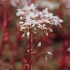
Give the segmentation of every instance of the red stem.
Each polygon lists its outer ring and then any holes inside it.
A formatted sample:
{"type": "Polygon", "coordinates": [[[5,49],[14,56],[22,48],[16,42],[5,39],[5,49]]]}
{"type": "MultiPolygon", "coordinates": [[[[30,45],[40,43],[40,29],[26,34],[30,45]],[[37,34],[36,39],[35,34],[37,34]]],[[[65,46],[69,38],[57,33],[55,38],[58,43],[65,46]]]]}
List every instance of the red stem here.
{"type": "Polygon", "coordinates": [[[29,66],[29,70],[31,70],[31,54],[32,42],[32,36],[31,29],[29,30],[30,34],[29,42],[29,46],[28,49],[29,47],[28,51],[29,49],[28,61],[29,66]]]}

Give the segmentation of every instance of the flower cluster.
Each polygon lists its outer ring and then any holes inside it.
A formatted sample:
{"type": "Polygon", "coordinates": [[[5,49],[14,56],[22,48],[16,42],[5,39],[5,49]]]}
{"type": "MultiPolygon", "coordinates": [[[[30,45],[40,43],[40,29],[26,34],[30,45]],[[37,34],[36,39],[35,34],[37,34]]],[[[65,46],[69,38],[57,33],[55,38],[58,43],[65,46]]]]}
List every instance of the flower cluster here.
{"type": "Polygon", "coordinates": [[[45,34],[47,34],[48,29],[51,33],[52,31],[52,29],[47,25],[57,25],[61,26],[60,23],[64,21],[60,19],[59,20],[58,16],[53,16],[53,14],[48,11],[48,8],[46,8],[42,11],[37,10],[35,5],[33,4],[29,5],[31,6],[25,6],[21,9],[18,9],[18,11],[16,15],[19,16],[20,16],[20,20],[22,20],[18,23],[20,23],[20,27],[22,27],[19,29],[25,33],[21,36],[25,36],[25,35],[29,36],[30,35],[29,30],[30,29],[32,29],[35,34],[36,32],[36,28],[37,28],[43,31],[44,30],[45,30],[45,34]]]}

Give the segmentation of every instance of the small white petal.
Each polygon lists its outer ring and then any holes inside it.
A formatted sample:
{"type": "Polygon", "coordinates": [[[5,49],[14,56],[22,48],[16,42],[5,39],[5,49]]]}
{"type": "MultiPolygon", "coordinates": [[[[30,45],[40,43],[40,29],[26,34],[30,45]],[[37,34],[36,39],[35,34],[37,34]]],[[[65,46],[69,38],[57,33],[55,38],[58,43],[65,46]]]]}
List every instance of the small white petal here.
{"type": "Polygon", "coordinates": [[[27,28],[25,27],[21,27],[20,31],[25,30],[27,28]]]}
{"type": "Polygon", "coordinates": [[[24,37],[26,35],[24,34],[21,36],[24,37]]]}
{"type": "Polygon", "coordinates": [[[48,8],[45,8],[43,11],[43,13],[48,13],[48,8]]]}
{"type": "Polygon", "coordinates": [[[20,14],[18,13],[16,13],[16,16],[20,16],[20,14]]]}
{"type": "Polygon", "coordinates": [[[27,38],[29,38],[30,34],[30,32],[27,32],[27,38]]]}
{"type": "Polygon", "coordinates": [[[62,23],[64,21],[60,19],[59,22],[62,23]]]}
{"type": "Polygon", "coordinates": [[[17,9],[17,11],[21,11],[21,9],[17,9]]]}
{"type": "Polygon", "coordinates": [[[51,55],[53,53],[50,52],[46,52],[51,55]]]}
{"type": "Polygon", "coordinates": [[[24,18],[21,16],[20,19],[21,20],[24,18]]]}
{"type": "Polygon", "coordinates": [[[26,51],[29,52],[29,50],[26,51]]]}
{"type": "Polygon", "coordinates": [[[39,42],[38,45],[38,47],[41,47],[41,42],[39,42]]]}
{"type": "Polygon", "coordinates": [[[19,24],[23,24],[23,22],[19,22],[19,24]]]}
{"type": "Polygon", "coordinates": [[[50,27],[49,30],[50,32],[54,32],[53,31],[50,27]]]}

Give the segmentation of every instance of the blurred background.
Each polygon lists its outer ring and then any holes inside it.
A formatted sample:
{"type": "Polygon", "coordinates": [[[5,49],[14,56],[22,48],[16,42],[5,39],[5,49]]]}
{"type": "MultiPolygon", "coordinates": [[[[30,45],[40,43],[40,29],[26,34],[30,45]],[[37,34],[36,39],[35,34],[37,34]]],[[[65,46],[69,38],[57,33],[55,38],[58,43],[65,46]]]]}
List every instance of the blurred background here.
{"type": "MultiPolygon", "coordinates": [[[[0,70],[21,70],[23,62],[24,51],[27,43],[27,38],[25,37],[22,38],[21,35],[22,37],[22,32],[20,32],[19,19],[20,18],[16,16],[16,13],[18,8],[22,8],[23,6],[28,4],[28,3],[32,4],[30,3],[35,3],[36,6],[38,10],[41,10],[45,8],[46,7],[48,7],[49,12],[51,12],[55,15],[59,16],[63,21],[63,23],[61,23],[62,27],[63,28],[61,28],[57,26],[52,26],[53,32],[51,33],[49,32],[48,36],[43,36],[41,41],[42,41],[43,44],[42,45],[41,51],[47,51],[52,52],[52,55],[43,56],[38,59],[35,64],[34,69],[35,70],[70,70],[70,30],[69,32],[70,28],[70,0],[21,0],[23,1],[19,0],[0,0],[0,70]]],[[[34,44],[37,42],[36,40],[34,44]]]]}

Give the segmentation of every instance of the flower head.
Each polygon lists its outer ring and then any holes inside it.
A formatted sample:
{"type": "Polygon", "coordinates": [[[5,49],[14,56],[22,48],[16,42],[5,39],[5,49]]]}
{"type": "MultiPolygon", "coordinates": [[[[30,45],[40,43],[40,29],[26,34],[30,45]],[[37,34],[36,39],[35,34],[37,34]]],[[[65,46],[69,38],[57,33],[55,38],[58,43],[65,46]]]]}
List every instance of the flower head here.
{"type": "Polygon", "coordinates": [[[45,30],[45,34],[46,34],[48,29],[51,33],[52,31],[52,29],[48,26],[46,25],[59,25],[60,27],[60,23],[64,21],[58,18],[60,17],[56,16],[52,16],[54,15],[48,11],[48,8],[46,8],[42,11],[37,10],[35,5],[33,4],[29,5],[31,6],[25,6],[21,9],[18,9],[18,11],[16,15],[19,16],[20,16],[20,20],[22,20],[18,23],[22,24],[20,26],[21,28],[19,29],[25,33],[23,34],[27,34],[28,31],[29,33],[29,28],[32,28],[35,32],[35,28],[38,28],[43,31],[44,30],[45,30]]]}

